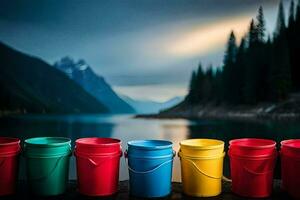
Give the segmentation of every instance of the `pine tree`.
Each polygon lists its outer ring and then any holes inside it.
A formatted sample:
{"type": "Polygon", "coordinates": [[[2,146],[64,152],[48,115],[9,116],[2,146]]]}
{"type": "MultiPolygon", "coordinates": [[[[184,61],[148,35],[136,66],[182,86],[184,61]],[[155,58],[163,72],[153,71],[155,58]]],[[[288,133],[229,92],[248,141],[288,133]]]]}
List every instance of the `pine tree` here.
{"type": "Polygon", "coordinates": [[[285,18],[284,9],[282,1],[281,0],[279,6],[278,11],[278,15],[276,24],[275,37],[279,35],[283,32],[284,32],[286,27],[285,22],[285,18]]]}
{"type": "Polygon", "coordinates": [[[217,105],[221,103],[223,101],[224,93],[223,75],[223,72],[221,68],[222,67],[217,67],[215,74],[214,88],[215,100],[215,101],[217,105]]]}
{"type": "Polygon", "coordinates": [[[259,102],[285,100],[293,87],[295,92],[300,90],[300,61],[299,57],[300,47],[300,0],[299,1],[295,10],[294,0],[291,2],[288,23],[286,27],[283,3],[279,4],[276,28],[274,31],[274,37],[266,36],[266,32],[264,15],[262,6],[259,9],[255,22],[252,18],[247,36],[242,39],[240,45],[237,47],[235,35],[233,31],[230,33],[224,55],[223,66],[219,68],[214,72],[211,66],[204,72],[200,63],[197,71],[193,72],[190,83],[190,88],[188,98],[195,104],[211,102],[233,104],[233,105],[244,104],[255,104],[259,102]]]}
{"type": "Polygon", "coordinates": [[[291,1],[289,12],[289,17],[288,26],[291,27],[294,25],[295,19],[295,15],[294,11],[295,9],[294,5],[294,1],[292,0],[291,1]]]}
{"type": "Polygon", "coordinates": [[[298,0],[296,11],[296,19],[295,20],[300,23],[300,0],[298,0]]]}
{"type": "Polygon", "coordinates": [[[253,104],[257,102],[257,98],[259,79],[259,70],[260,68],[258,55],[258,50],[261,45],[259,44],[265,44],[259,42],[258,32],[257,27],[253,19],[252,19],[250,23],[248,34],[248,46],[247,53],[244,64],[245,82],[243,90],[243,93],[244,101],[249,104],[253,104]]]}
{"type": "Polygon", "coordinates": [[[299,28],[300,30],[300,0],[298,0],[297,6],[296,8],[295,21],[295,25],[298,32],[299,30],[298,34],[300,32],[299,28]]]}
{"type": "Polygon", "coordinates": [[[257,38],[259,42],[264,43],[265,41],[265,32],[266,28],[265,25],[265,21],[264,17],[263,10],[262,6],[259,7],[257,18],[256,16],[257,22],[256,28],[257,34],[257,38]]]}
{"type": "Polygon", "coordinates": [[[202,87],[205,74],[204,74],[202,65],[203,64],[199,63],[197,72],[196,81],[196,99],[197,103],[198,103],[202,102],[204,98],[203,97],[203,90],[202,92],[203,87],[202,87]]]}
{"type": "Polygon", "coordinates": [[[289,29],[286,28],[285,23],[284,10],[282,2],[280,2],[279,6],[277,22],[275,36],[273,44],[273,56],[272,60],[270,81],[272,90],[271,92],[274,100],[282,100],[286,98],[291,89],[292,84],[291,73],[292,67],[291,69],[290,51],[289,47],[291,43],[288,41],[292,41],[288,38],[292,35],[289,29]]]}
{"type": "Polygon", "coordinates": [[[196,86],[197,88],[196,82],[197,82],[196,78],[197,80],[197,75],[195,71],[193,71],[192,74],[190,81],[189,88],[189,92],[187,96],[187,99],[190,104],[196,104],[197,102],[197,96],[196,91],[197,93],[197,89],[196,86]]]}
{"type": "Polygon", "coordinates": [[[271,71],[271,84],[272,92],[271,90],[273,100],[278,101],[286,99],[290,90],[292,85],[291,76],[291,70],[289,53],[288,44],[285,36],[283,35],[279,35],[274,41],[273,45],[273,49],[271,71]]]}
{"type": "Polygon", "coordinates": [[[249,47],[251,48],[252,46],[257,44],[259,40],[258,38],[258,34],[257,27],[255,24],[254,20],[252,19],[250,23],[249,32],[249,37],[248,35],[249,43],[249,47]]]}
{"type": "Polygon", "coordinates": [[[237,48],[236,43],[236,39],[235,35],[233,31],[231,31],[228,41],[227,45],[227,49],[225,53],[224,60],[224,64],[225,66],[230,64],[234,63],[234,62],[236,58],[237,48]]]}
{"type": "Polygon", "coordinates": [[[246,48],[246,41],[245,37],[241,39],[241,42],[239,48],[238,46],[236,62],[234,72],[236,73],[235,80],[235,91],[236,95],[235,95],[237,99],[236,98],[236,103],[243,103],[245,102],[243,96],[244,98],[244,90],[243,92],[245,85],[245,66],[246,48]]]}
{"type": "Polygon", "coordinates": [[[227,48],[224,57],[223,75],[224,87],[224,101],[230,104],[234,103],[234,99],[236,98],[235,92],[236,91],[232,88],[235,87],[234,77],[236,76],[235,71],[235,64],[237,51],[236,40],[235,36],[233,30],[230,34],[227,44],[227,48]]]}
{"type": "Polygon", "coordinates": [[[213,80],[213,73],[212,66],[210,66],[206,71],[204,75],[204,76],[201,87],[202,93],[201,95],[204,103],[206,103],[213,99],[212,98],[213,80]]]}
{"type": "Polygon", "coordinates": [[[291,66],[292,87],[294,92],[298,92],[300,89],[300,75],[299,58],[300,46],[299,48],[300,42],[299,36],[300,32],[300,18],[299,20],[300,15],[298,14],[300,11],[300,6],[298,2],[296,13],[294,12],[295,10],[295,6],[293,1],[291,1],[290,8],[289,18],[289,22],[286,35],[288,35],[287,36],[289,55],[291,66]]]}

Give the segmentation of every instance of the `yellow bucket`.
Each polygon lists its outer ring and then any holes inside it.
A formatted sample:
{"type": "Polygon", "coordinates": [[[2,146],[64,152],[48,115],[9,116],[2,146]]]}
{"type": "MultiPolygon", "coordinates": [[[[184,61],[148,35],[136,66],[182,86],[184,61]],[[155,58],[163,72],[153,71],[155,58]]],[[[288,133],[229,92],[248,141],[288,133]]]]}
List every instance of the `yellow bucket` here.
{"type": "Polygon", "coordinates": [[[194,139],[190,140],[186,140],[181,142],[181,148],[178,154],[180,158],[181,162],[181,172],[183,188],[183,191],[186,195],[200,197],[209,197],[216,196],[220,194],[222,190],[223,161],[225,155],[224,148],[224,142],[218,140],[202,139],[194,139]],[[192,147],[187,146],[189,143],[192,147]],[[199,144],[199,146],[196,145],[199,144]]]}
{"type": "Polygon", "coordinates": [[[184,140],[180,142],[180,149],[183,155],[193,157],[203,156],[222,155],[224,151],[224,142],[219,140],[211,139],[187,139],[189,140],[184,140]]]}

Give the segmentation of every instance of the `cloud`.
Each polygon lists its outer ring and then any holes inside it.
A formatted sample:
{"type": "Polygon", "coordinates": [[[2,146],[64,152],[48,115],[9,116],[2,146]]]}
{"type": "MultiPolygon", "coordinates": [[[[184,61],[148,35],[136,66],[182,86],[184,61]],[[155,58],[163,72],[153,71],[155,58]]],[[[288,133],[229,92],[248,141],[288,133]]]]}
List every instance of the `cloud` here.
{"type": "Polygon", "coordinates": [[[229,0],[225,1],[215,0],[165,0],[161,1],[145,0],[139,0],[121,1],[117,0],[107,1],[47,0],[43,1],[33,0],[29,2],[14,0],[4,0],[0,7],[0,39],[13,47],[30,54],[38,56],[51,63],[68,54],[76,59],[84,58],[98,74],[103,76],[122,93],[134,96],[153,97],[159,99],[184,94],[186,91],[191,72],[195,69],[200,61],[206,66],[211,63],[216,66],[221,64],[225,46],[230,30],[233,28],[239,39],[245,32],[250,21],[256,14],[259,5],[264,6],[267,22],[267,30],[273,29],[276,9],[278,0],[229,0]]]}
{"type": "Polygon", "coordinates": [[[193,30],[182,35],[178,38],[173,41],[175,43],[169,44],[165,47],[167,52],[172,55],[181,57],[182,56],[187,57],[185,56],[203,55],[208,54],[223,46],[226,42],[229,34],[233,29],[238,40],[239,39],[244,36],[248,28],[249,22],[251,18],[248,14],[243,16],[236,16],[231,18],[223,19],[219,20],[212,24],[207,24],[193,30]]]}

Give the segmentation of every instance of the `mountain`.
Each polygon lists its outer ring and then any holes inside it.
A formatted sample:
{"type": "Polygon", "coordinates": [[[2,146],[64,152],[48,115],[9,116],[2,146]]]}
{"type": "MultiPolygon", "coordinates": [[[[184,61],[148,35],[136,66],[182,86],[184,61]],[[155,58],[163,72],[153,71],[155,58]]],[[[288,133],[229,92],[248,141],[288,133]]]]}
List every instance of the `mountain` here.
{"type": "Polygon", "coordinates": [[[135,100],[127,96],[122,96],[123,99],[136,110],[137,113],[142,114],[151,114],[158,113],[163,110],[167,109],[176,105],[183,101],[184,97],[175,97],[165,102],[159,102],[144,100],[135,100]]]}
{"type": "Polygon", "coordinates": [[[0,42],[0,110],[4,112],[9,111],[27,113],[101,113],[108,112],[108,109],[95,98],[89,94],[76,83],[70,79],[63,73],[40,59],[25,54],[11,48],[0,42]]]}
{"type": "Polygon", "coordinates": [[[97,100],[103,104],[113,113],[132,113],[136,111],[127,103],[118,96],[104,79],[104,78],[96,74],[88,64],[84,60],[80,60],[76,62],[72,59],[68,57],[64,57],[59,61],[54,64],[54,67],[62,71],[66,74],[73,80],[83,87],[90,95],[94,96],[97,100]]]}

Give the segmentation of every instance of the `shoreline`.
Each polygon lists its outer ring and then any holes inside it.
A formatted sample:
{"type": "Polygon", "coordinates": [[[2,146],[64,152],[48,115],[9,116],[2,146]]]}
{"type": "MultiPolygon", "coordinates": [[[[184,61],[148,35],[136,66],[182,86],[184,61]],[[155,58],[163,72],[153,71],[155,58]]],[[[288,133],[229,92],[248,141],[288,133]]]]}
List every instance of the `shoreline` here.
{"type": "Polygon", "coordinates": [[[224,120],[245,121],[295,121],[300,120],[300,113],[286,113],[267,115],[255,115],[248,113],[242,113],[244,114],[238,113],[229,113],[226,115],[227,114],[213,115],[203,115],[199,116],[195,115],[175,114],[143,114],[135,115],[135,118],[156,119],[180,119],[199,120],[203,119],[210,120],[224,120]]]}
{"type": "Polygon", "coordinates": [[[300,120],[300,98],[292,98],[286,101],[278,103],[262,103],[255,105],[231,105],[233,106],[223,105],[208,104],[190,105],[184,101],[174,107],[163,111],[157,114],[139,114],[135,116],[136,118],[161,119],[196,119],[227,120],[252,121],[294,121],[300,120]]]}

